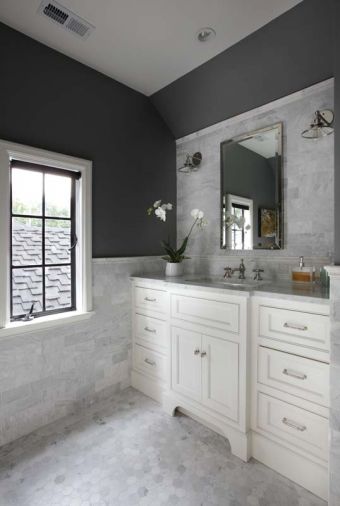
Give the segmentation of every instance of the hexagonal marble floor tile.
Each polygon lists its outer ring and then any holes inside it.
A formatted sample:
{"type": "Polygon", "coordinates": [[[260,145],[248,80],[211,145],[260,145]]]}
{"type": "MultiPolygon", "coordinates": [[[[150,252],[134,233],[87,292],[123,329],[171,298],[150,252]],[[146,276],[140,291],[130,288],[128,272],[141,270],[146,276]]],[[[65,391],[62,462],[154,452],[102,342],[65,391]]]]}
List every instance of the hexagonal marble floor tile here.
{"type": "Polygon", "coordinates": [[[254,460],[244,463],[232,455],[227,440],[193,420],[182,415],[172,418],[165,414],[157,403],[133,389],[129,388],[110,399],[75,415],[69,416],[5,446],[0,449],[0,506],[134,506],[138,505],[159,506],[165,505],[198,506],[323,506],[326,504],[308,492],[254,460]]]}

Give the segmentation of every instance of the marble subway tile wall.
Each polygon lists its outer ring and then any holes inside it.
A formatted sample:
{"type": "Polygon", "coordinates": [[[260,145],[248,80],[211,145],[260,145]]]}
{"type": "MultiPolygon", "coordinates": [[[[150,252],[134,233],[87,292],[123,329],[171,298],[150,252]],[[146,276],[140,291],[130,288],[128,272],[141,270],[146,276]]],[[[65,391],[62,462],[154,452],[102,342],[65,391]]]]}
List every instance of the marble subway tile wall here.
{"type": "Polygon", "coordinates": [[[196,232],[191,240],[188,253],[193,259],[186,262],[186,271],[201,270],[208,271],[212,274],[221,274],[224,265],[238,265],[240,257],[244,257],[247,270],[256,267],[265,267],[267,276],[274,277],[289,277],[292,266],[297,265],[298,257],[304,255],[308,264],[318,267],[330,263],[333,255],[334,233],[334,202],[333,191],[334,169],[334,135],[314,141],[303,139],[300,134],[311,122],[316,109],[329,108],[333,109],[333,79],[294,94],[195,133],[177,141],[177,166],[182,165],[186,153],[202,152],[203,160],[200,170],[190,175],[178,173],[177,184],[178,207],[177,226],[179,241],[184,237],[190,225],[190,210],[198,207],[204,210],[210,225],[202,232],[196,232]],[[228,251],[220,249],[220,143],[225,140],[278,122],[283,122],[283,180],[284,202],[284,248],[280,251],[228,251]]]}
{"type": "Polygon", "coordinates": [[[328,270],[330,277],[331,320],[330,378],[330,452],[329,469],[330,479],[329,506],[338,506],[340,503],[340,266],[330,266],[328,270]]]}
{"type": "Polygon", "coordinates": [[[93,302],[94,314],[89,320],[34,332],[9,336],[0,340],[0,446],[83,407],[123,389],[130,385],[131,357],[130,288],[128,278],[134,274],[161,271],[165,262],[154,257],[140,257],[138,258],[100,259],[93,261],[93,302]]]}

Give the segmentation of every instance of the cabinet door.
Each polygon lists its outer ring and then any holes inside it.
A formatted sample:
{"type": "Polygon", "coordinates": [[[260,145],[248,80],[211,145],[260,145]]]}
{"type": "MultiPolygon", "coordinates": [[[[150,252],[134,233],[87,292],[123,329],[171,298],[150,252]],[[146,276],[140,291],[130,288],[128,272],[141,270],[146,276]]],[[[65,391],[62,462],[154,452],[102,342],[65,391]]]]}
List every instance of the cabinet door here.
{"type": "Polygon", "coordinates": [[[172,389],[195,400],[201,400],[201,386],[202,382],[201,371],[201,334],[176,327],[172,327],[172,389]]]}
{"type": "Polygon", "coordinates": [[[239,405],[239,382],[238,378],[239,374],[239,355],[238,344],[234,342],[223,340],[209,336],[202,336],[202,350],[203,354],[202,361],[202,388],[203,402],[206,406],[235,421],[238,421],[239,405]]]}

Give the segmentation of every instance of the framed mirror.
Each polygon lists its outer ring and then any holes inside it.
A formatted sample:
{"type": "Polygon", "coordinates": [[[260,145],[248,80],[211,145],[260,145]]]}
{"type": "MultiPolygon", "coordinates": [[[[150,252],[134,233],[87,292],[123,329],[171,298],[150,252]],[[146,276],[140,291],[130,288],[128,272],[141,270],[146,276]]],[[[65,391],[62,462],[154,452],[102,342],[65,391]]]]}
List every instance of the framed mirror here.
{"type": "Polygon", "coordinates": [[[283,245],[283,211],[282,178],[282,123],[274,125],[222,142],[220,146],[221,156],[221,248],[237,250],[268,249],[281,249],[283,245]]]}

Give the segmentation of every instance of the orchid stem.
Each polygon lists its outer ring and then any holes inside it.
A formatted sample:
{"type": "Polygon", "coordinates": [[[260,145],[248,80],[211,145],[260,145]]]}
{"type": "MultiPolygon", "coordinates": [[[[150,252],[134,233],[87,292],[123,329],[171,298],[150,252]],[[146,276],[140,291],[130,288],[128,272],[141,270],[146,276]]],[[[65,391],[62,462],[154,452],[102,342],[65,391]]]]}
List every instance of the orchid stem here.
{"type": "Polygon", "coordinates": [[[187,236],[185,236],[189,238],[197,221],[198,221],[198,218],[196,218],[193,223],[187,236]]]}

